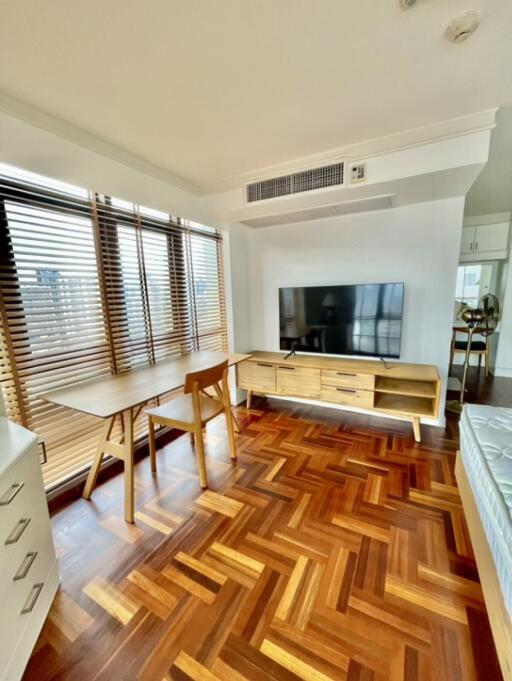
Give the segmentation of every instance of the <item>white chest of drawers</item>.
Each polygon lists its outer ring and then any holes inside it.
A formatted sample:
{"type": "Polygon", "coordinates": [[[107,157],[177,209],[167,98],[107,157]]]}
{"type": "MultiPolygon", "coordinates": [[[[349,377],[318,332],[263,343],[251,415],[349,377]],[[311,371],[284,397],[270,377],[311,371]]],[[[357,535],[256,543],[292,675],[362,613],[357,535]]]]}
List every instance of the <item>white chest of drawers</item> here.
{"type": "Polygon", "coordinates": [[[0,416],[0,652],[0,681],[20,681],[26,665],[49,610],[59,584],[58,567],[51,532],[50,520],[43,486],[36,435],[0,416]]]}

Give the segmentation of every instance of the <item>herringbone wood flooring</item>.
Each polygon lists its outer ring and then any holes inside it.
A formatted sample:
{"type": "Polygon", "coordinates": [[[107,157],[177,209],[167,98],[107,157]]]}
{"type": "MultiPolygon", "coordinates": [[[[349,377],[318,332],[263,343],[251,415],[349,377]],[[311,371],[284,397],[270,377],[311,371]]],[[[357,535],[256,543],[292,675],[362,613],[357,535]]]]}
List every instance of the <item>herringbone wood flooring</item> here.
{"type": "Polygon", "coordinates": [[[139,679],[144,681],[181,680],[323,681],[329,679],[353,681],[492,681],[500,678],[472,550],[452,471],[457,441],[443,437],[443,430],[423,428],[424,444],[414,444],[409,424],[274,401],[258,402],[261,410],[237,410],[245,429],[238,439],[238,464],[230,465],[222,419],[212,422],[206,431],[210,490],[201,492],[188,436],[177,439],[160,452],[158,477],[152,478],[147,460],[136,466],[136,525],[127,525],[122,518],[122,479],[118,477],[99,487],[90,502],[76,501],[56,514],[53,520],[63,583],[26,673],[26,681],[139,679]]]}

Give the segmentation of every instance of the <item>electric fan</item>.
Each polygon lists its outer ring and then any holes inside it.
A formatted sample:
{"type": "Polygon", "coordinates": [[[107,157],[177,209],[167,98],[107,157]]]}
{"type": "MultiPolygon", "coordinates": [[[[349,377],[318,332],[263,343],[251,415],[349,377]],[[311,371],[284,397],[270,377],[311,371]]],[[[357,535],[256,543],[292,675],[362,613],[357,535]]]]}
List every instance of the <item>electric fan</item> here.
{"type": "Polygon", "coordinates": [[[475,332],[487,338],[495,332],[499,318],[499,302],[496,296],[492,294],[486,294],[480,300],[476,309],[467,308],[462,312],[461,317],[468,327],[468,338],[463,368],[463,375],[459,401],[455,400],[447,403],[447,409],[452,412],[461,413],[463,407],[471,347],[472,343],[472,337],[475,332]]]}

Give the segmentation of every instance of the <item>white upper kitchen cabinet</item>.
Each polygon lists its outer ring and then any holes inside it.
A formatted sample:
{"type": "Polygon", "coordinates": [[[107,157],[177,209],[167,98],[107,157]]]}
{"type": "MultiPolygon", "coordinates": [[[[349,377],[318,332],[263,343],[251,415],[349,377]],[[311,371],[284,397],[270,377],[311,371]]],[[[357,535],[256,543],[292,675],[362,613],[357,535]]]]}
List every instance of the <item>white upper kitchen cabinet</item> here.
{"type": "Polygon", "coordinates": [[[477,216],[464,219],[461,239],[460,262],[507,259],[508,251],[510,220],[510,214],[503,213],[486,216],[477,216]]]}

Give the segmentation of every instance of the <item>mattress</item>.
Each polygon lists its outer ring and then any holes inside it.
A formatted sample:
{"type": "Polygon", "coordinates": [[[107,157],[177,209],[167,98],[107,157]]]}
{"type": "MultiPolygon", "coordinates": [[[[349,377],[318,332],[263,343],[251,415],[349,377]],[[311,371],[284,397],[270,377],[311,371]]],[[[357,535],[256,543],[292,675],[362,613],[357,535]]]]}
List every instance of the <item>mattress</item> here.
{"type": "Polygon", "coordinates": [[[460,451],[491,552],[493,556],[506,608],[512,619],[512,409],[468,404],[464,408],[460,423],[460,451]]]}

